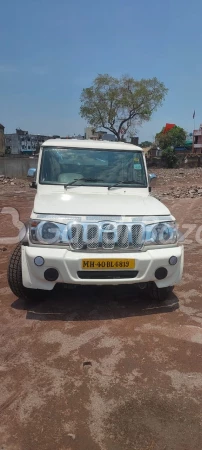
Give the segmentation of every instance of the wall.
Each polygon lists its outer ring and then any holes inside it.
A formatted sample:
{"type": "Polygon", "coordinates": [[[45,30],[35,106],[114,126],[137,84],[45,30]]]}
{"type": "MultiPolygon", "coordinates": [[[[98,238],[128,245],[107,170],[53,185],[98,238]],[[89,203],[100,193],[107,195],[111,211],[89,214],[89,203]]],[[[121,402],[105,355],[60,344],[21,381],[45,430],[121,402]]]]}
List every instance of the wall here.
{"type": "Polygon", "coordinates": [[[4,175],[13,178],[23,178],[27,177],[27,173],[29,168],[37,168],[38,158],[20,157],[14,157],[10,156],[12,157],[0,157],[0,175],[4,175]]]}
{"type": "Polygon", "coordinates": [[[4,154],[5,152],[5,143],[4,130],[0,128],[0,154],[4,154]]]}
{"type": "MultiPolygon", "coordinates": [[[[202,167],[202,154],[200,155],[192,155],[188,154],[190,155],[186,155],[186,163],[185,160],[185,155],[177,155],[178,158],[178,162],[177,167],[191,168],[198,167],[202,167]]],[[[160,168],[166,167],[166,163],[160,158],[156,158],[154,157],[152,158],[147,158],[147,167],[149,167],[149,168],[153,166],[156,167],[162,167],[160,168]]]]}

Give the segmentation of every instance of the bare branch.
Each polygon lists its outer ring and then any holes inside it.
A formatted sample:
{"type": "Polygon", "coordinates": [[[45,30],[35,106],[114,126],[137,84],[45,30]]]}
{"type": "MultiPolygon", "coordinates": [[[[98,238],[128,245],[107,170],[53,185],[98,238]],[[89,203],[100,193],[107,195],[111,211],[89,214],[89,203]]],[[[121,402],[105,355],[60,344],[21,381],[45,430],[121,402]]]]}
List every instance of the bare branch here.
{"type": "Polygon", "coordinates": [[[108,130],[109,131],[110,131],[118,137],[118,134],[116,130],[113,126],[110,127],[106,126],[103,120],[102,115],[98,107],[97,106],[97,110],[100,117],[101,124],[103,128],[108,130]]]}

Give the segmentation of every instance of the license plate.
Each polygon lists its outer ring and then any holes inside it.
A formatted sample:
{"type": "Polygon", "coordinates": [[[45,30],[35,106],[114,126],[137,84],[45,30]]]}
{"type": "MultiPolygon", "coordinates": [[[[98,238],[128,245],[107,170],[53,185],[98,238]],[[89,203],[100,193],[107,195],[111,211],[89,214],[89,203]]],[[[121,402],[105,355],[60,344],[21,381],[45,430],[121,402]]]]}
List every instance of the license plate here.
{"type": "Polygon", "coordinates": [[[85,270],[119,270],[134,269],[135,267],[135,260],[133,259],[83,259],[82,262],[82,269],[85,270]]]}

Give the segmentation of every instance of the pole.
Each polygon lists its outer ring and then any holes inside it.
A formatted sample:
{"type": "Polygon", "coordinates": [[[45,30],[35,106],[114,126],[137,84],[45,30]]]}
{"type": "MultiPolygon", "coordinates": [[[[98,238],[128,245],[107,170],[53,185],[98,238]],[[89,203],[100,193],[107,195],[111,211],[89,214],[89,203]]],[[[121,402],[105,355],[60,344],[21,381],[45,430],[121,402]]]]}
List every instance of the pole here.
{"type": "Polygon", "coordinates": [[[194,137],[195,123],[195,109],[192,116],[193,121],[193,125],[192,140],[192,153],[194,153],[194,137]]]}

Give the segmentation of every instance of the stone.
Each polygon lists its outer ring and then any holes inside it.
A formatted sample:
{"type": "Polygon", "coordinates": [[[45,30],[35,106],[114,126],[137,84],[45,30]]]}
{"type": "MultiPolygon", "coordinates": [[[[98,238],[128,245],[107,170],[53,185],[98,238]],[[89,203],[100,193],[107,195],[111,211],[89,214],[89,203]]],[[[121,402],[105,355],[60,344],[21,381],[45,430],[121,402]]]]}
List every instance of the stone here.
{"type": "Polygon", "coordinates": [[[76,437],[76,435],[74,433],[68,433],[68,436],[72,438],[74,441],[76,437]]]}
{"type": "Polygon", "coordinates": [[[87,361],[83,362],[83,367],[91,367],[92,365],[91,361],[87,361]]]}

